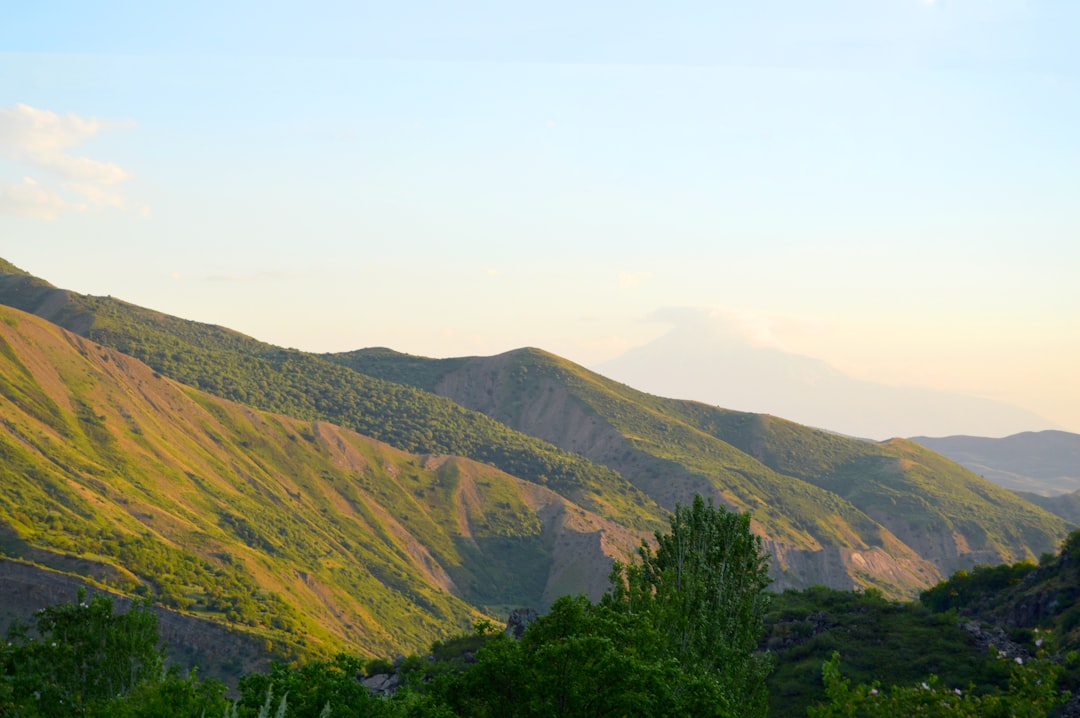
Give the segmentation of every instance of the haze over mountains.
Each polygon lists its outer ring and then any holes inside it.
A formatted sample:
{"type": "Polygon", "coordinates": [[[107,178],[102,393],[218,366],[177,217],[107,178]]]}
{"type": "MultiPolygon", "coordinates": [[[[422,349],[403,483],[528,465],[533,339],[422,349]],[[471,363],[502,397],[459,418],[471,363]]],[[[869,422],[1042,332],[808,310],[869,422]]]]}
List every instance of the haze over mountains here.
{"type": "Polygon", "coordinates": [[[1050,496],[1080,491],[1080,435],[1068,432],[1049,430],[1038,432],[1024,432],[999,439],[975,436],[956,436],[938,437],[916,436],[913,440],[963,465],[993,482],[1012,489],[1050,496]]]}
{"type": "Polygon", "coordinates": [[[458,631],[475,616],[517,605],[545,606],[559,594],[602,591],[613,558],[624,557],[637,540],[664,526],[666,511],[699,493],[749,512],[771,552],[775,587],[879,587],[891,596],[910,596],[961,567],[1027,559],[1055,550],[1071,524],[912,441],[861,441],[780,419],[646,394],[539,349],[522,349],[491,357],[425,359],[378,348],[323,356],[276,347],[223,328],[178,319],[107,297],[92,297],[66,291],[0,262],[0,342],[1,451],[0,548],[7,557],[153,594],[175,608],[266,636],[294,651],[330,651],[342,645],[369,652],[422,648],[434,638],[458,631]]]}
{"type": "Polygon", "coordinates": [[[653,341],[594,367],[602,374],[657,395],[700,401],[739,410],[765,413],[852,436],[880,439],[902,436],[937,436],[963,434],[996,437],[1034,429],[1055,428],[1054,423],[1032,412],[1005,403],[924,388],[883,385],[853,378],[818,359],[794,353],[757,339],[732,317],[694,309],[665,311],[663,318],[674,323],[670,331],[653,341]]]}

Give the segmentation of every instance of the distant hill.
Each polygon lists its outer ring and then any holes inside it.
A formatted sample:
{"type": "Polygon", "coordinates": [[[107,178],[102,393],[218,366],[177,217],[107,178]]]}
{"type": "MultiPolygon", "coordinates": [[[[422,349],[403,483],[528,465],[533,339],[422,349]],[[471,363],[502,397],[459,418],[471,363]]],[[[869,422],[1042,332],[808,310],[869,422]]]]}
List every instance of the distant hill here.
{"type": "Polygon", "coordinates": [[[964,435],[935,438],[924,436],[913,437],[912,440],[948,457],[997,484],[1016,490],[1049,496],[1080,491],[1080,434],[1051,430],[1036,432],[1024,432],[1001,438],[990,438],[964,435]]]}
{"type": "Polygon", "coordinates": [[[1051,496],[1045,496],[1028,492],[1015,491],[1022,498],[1041,507],[1049,512],[1061,517],[1071,524],[1080,526],[1080,491],[1067,494],[1059,494],[1051,496]]]}
{"type": "Polygon", "coordinates": [[[1034,428],[1053,428],[1054,423],[1024,409],[989,400],[916,387],[892,386],[854,379],[822,361],[749,339],[732,319],[688,309],[665,314],[674,326],[667,334],[593,368],[604,375],[654,394],[702,402],[734,409],[779,416],[804,424],[859,437],[881,439],[919,434],[932,435],[967,433],[998,436],[1034,428]]]}
{"type": "Polygon", "coordinates": [[[751,510],[773,553],[777,587],[829,584],[835,586],[878,585],[893,594],[908,595],[961,567],[1037,555],[1056,546],[1065,531],[1065,523],[927,449],[903,439],[880,443],[851,439],[768,416],[723,410],[695,402],[665,399],[640,392],[543,351],[527,348],[492,357],[428,360],[375,348],[328,357],[362,372],[406,382],[439,393],[507,424],[614,469],[666,508],[699,492],[718,497],[735,508],[751,510]]]}

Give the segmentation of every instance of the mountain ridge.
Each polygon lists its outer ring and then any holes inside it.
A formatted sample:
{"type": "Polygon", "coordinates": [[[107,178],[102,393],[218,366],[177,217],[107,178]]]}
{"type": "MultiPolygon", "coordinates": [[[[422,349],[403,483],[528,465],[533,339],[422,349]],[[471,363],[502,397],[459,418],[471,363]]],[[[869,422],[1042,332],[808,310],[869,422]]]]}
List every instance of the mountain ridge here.
{"type": "MultiPolygon", "coordinates": [[[[976,537],[986,533],[964,505],[968,501],[1006,525],[1049,521],[1046,513],[909,441],[868,442],[802,426],[781,419],[648,395],[539,349],[525,348],[490,357],[428,360],[407,356],[399,363],[388,349],[360,350],[330,357],[364,372],[408,380],[410,370],[416,386],[443,394],[516,428],[582,454],[621,473],[669,509],[692,491],[713,495],[736,508],[753,510],[755,521],[788,540],[769,544],[780,562],[795,558],[802,549],[818,550],[821,574],[837,578],[836,565],[847,562],[846,574],[857,586],[868,579],[858,563],[893,576],[906,575],[909,588],[922,568],[925,582],[971,563],[1035,557],[1039,554],[1023,547],[1030,538],[1003,528],[1000,541],[981,541],[976,537]],[[899,489],[917,492],[918,502],[904,511],[937,516],[930,534],[922,523],[907,521],[888,497],[899,489]],[[960,493],[957,498],[937,489],[934,475],[948,477],[948,489],[960,493]],[[887,544],[896,562],[886,570],[879,551],[887,544]],[[934,569],[911,559],[920,552],[933,555],[934,569]],[[827,456],[803,471],[814,450],[827,456]],[[786,525],[780,513],[799,517],[799,526],[786,525]],[[937,507],[943,503],[958,517],[955,522],[937,507]],[[566,406],[577,406],[577,418],[569,421],[566,406]],[[670,477],[677,477],[686,483],[677,492],[670,477]],[[830,507],[823,514],[807,505],[830,507]],[[829,557],[829,545],[839,550],[829,557]],[[825,460],[833,454],[835,467],[825,460]],[[914,553],[905,543],[919,546],[914,553]]],[[[1049,520],[1055,528],[1036,543],[1052,549],[1064,528],[1049,520]]],[[[776,577],[781,588],[788,584],[783,570],[776,577]]]]}
{"type": "MultiPolygon", "coordinates": [[[[432,360],[381,349],[325,357],[273,346],[225,328],[183,320],[113,299],[69,293],[28,275],[0,273],[0,303],[21,305],[81,331],[91,342],[56,328],[55,341],[101,369],[95,382],[165,415],[145,419],[151,426],[183,418],[183,440],[200,442],[172,458],[195,455],[199,465],[163,470],[198,508],[161,489],[138,503],[120,504],[110,486],[117,471],[74,482],[82,499],[113,501],[110,511],[140,514],[131,532],[198,527],[177,544],[203,551],[183,560],[203,571],[231,570],[205,538],[243,542],[236,580],[265,591],[286,631],[275,640],[297,651],[346,643],[381,652],[394,640],[413,647],[466,621],[471,611],[497,612],[514,603],[543,604],[561,593],[602,592],[612,558],[625,558],[638,540],[665,524],[665,511],[701,492],[751,514],[772,555],[777,588],[826,584],[838,588],[879,587],[889,595],[909,597],[953,570],[982,562],[1031,558],[1055,546],[1068,524],[909,442],[866,442],[804,427],[781,419],[648,395],[539,349],[525,349],[494,356],[432,360]],[[314,570],[314,546],[303,534],[325,535],[336,545],[329,575],[314,570]],[[267,572],[266,565],[287,560],[300,566],[284,581],[267,572]],[[241,511],[223,508],[224,494],[248,502],[247,490],[262,498],[241,511]],[[357,604],[340,582],[348,578],[376,603],[357,604]],[[290,645],[298,630],[314,625],[313,647],[290,645]],[[951,502],[976,507],[951,518],[940,510],[951,502]],[[171,404],[143,388],[172,385],[171,404]],[[269,511],[265,528],[250,519],[269,511]],[[328,510],[336,523],[311,511],[328,510]],[[135,389],[123,382],[139,376],[135,389]]],[[[135,406],[104,411],[78,378],[35,385],[13,361],[2,375],[30,421],[68,426],[94,461],[141,464],[124,451],[140,444],[127,416],[141,416],[135,406]],[[54,389],[70,399],[50,399],[54,389]]],[[[156,578],[146,585],[167,601],[189,600],[206,609],[205,591],[148,565],[129,565],[113,552],[112,570],[135,589],[139,572],[156,578]]],[[[231,609],[253,629],[274,631],[274,613],[231,609]]],[[[61,540],[67,508],[52,503],[40,520],[61,526],[48,540],[61,540]]],[[[7,313],[4,322],[16,338],[22,326],[40,328],[41,318],[7,313]]],[[[25,536],[34,524],[8,516],[7,523],[25,536]]],[[[79,467],[86,458],[64,453],[63,464],[79,467]]],[[[64,362],[37,360],[38,374],[64,362]]],[[[136,543],[138,551],[174,551],[136,543]]],[[[39,460],[36,471],[56,471],[39,460]]]]}
{"type": "Polygon", "coordinates": [[[330,424],[283,417],[229,402],[174,382],[128,356],[76,336],[44,320],[0,306],[0,453],[4,490],[0,494],[0,553],[44,566],[91,576],[125,593],[152,595],[162,604],[271,639],[285,655],[326,654],[345,647],[375,655],[426,648],[432,641],[460,631],[478,618],[519,602],[542,606],[572,588],[600,595],[613,558],[627,555],[642,535],[584,510],[548,489],[461,457],[410,454],[330,424]]]}
{"type": "Polygon", "coordinates": [[[1014,490],[1050,495],[1071,493],[1080,490],[1080,434],[1056,430],[1022,432],[999,438],[962,435],[940,437],[916,436],[912,440],[956,461],[993,482],[1014,490]]]}

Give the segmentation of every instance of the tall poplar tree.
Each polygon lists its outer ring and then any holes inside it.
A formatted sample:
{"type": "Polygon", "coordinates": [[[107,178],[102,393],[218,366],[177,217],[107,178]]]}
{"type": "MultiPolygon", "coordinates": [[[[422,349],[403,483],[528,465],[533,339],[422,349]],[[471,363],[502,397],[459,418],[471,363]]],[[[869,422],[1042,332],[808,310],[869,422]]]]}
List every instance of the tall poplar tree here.
{"type": "Polygon", "coordinates": [[[612,574],[612,588],[604,601],[625,611],[645,614],[660,633],[668,639],[670,652],[688,670],[698,670],[715,678],[739,716],[765,715],[767,699],[765,679],[770,667],[769,657],[756,651],[763,629],[764,615],[768,607],[768,556],[759,537],[751,532],[750,514],[733,512],[698,495],[690,506],[679,505],[670,517],[670,533],[655,533],[656,550],[644,541],[638,550],[640,564],[616,564],[612,574]]]}

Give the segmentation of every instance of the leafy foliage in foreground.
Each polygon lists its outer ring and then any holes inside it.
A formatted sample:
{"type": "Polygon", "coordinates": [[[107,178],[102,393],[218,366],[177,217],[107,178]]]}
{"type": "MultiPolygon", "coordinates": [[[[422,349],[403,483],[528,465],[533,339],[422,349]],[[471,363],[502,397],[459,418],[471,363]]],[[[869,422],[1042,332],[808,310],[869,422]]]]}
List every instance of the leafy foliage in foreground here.
{"type": "Polygon", "coordinates": [[[0,651],[0,715],[33,718],[39,716],[96,716],[105,717],[200,716],[208,711],[219,715],[225,710],[224,686],[216,681],[202,681],[165,670],[156,617],[147,603],[135,603],[126,613],[114,614],[112,599],[100,593],[89,600],[81,590],[75,603],[54,605],[38,612],[34,626],[14,625],[0,651]]]}
{"type": "Polygon", "coordinates": [[[759,537],[751,532],[749,514],[732,512],[705,502],[699,494],[690,506],[679,506],[670,518],[670,533],[656,533],[656,550],[643,542],[639,550],[640,564],[616,564],[612,577],[613,587],[606,603],[633,615],[642,615],[665,640],[670,651],[682,667],[700,669],[714,676],[724,696],[739,696],[742,715],[763,714],[766,705],[765,678],[769,669],[768,657],[755,653],[762,632],[763,620],[768,603],[768,556],[759,537]]]}
{"type": "Polygon", "coordinates": [[[762,645],[773,655],[775,668],[767,680],[771,716],[804,716],[809,706],[826,699],[820,669],[835,651],[842,655],[845,676],[856,683],[868,684],[884,678],[899,684],[917,684],[935,673],[949,688],[974,686],[978,693],[994,692],[1007,679],[1007,666],[987,658],[986,651],[975,644],[971,635],[959,627],[954,613],[934,613],[919,604],[886,600],[878,591],[848,592],[820,587],[799,591],[789,590],[773,596],[762,645]]]}
{"type": "Polygon", "coordinates": [[[664,564],[666,553],[642,575],[653,575],[664,593],[651,610],[643,593],[631,602],[619,583],[609,599],[595,605],[584,597],[562,597],[516,641],[502,634],[485,639],[473,663],[428,664],[413,657],[398,665],[405,684],[389,701],[372,697],[358,680],[364,664],[346,655],[297,667],[275,665],[267,675],[250,675],[240,683],[241,699],[231,708],[222,704],[220,686],[161,676],[155,618],[142,603],[123,616],[113,616],[110,598],[96,597],[91,611],[83,601],[39,613],[39,643],[27,638],[2,654],[3,698],[13,715],[39,716],[65,711],[77,716],[146,715],[150,706],[161,706],[163,696],[178,693],[176,716],[194,715],[189,707],[239,717],[267,715],[276,703],[279,716],[466,716],[519,718],[621,716],[730,716],[763,715],[763,703],[747,704],[748,681],[732,682],[718,660],[742,659],[743,636],[755,637],[761,622],[737,612],[734,619],[751,623],[720,634],[710,633],[716,622],[705,613],[712,604],[701,592],[714,591],[719,570],[750,595],[762,592],[762,582],[738,575],[747,568],[756,574],[764,560],[746,522],[697,501],[693,509],[679,509],[671,523],[685,563],[664,564]],[[706,648],[698,641],[680,641],[680,633],[734,643],[706,648]],[[41,649],[71,660],[33,661],[41,649]],[[57,686],[44,703],[39,686],[57,686]],[[131,676],[127,683],[111,681],[113,676],[131,676]],[[85,686],[104,686],[102,691],[89,692],[85,686]],[[688,600],[678,600],[684,589],[688,600]]]}
{"type": "MultiPolygon", "coordinates": [[[[39,614],[39,641],[17,632],[11,645],[0,647],[0,715],[36,717],[54,715],[147,718],[154,716],[248,718],[406,718],[594,716],[732,716],[761,715],[712,668],[684,652],[648,610],[635,610],[626,600],[614,600],[621,590],[617,582],[606,599],[594,605],[583,597],[563,597],[548,612],[530,625],[520,641],[495,633],[488,622],[477,622],[476,633],[436,644],[429,659],[413,656],[393,662],[340,655],[331,660],[295,665],[275,664],[268,672],[249,675],[241,683],[238,702],[224,700],[220,683],[153,670],[134,670],[135,681],[118,681],[131,666],[160,667],[153,617],[141,603],[124,615],[113,614],[108,598],[57,606],[39,614]],[[361,675],[395,670],[402,686],[389,698],[372,696],[360,681],[361,675]],[[78,687],[110,685],[104,694],[78,687]]],[[[819,692],[813,700],[795,702],[780,694],[782,709],[771,714],[828,718],[867,716],[1044,716],[1067,697],[1054,682],[1062,670],[1049,651],[1048,636],[1037,634],[1033,658],[1001,658],[993,651],[969,662],[990,681],[963,680],[955,667],[977,653],[952,641],[931,639],[955,623],[955,613],[931,614],[924,607],[887,601],[877,594],[847,594],[827,589],[811,589],[777,596],[777,609],[791,617],[805,614],[830,626],[814,636],[831,636],[834,649],[826,660],[812,660],[819,692]],[[925,662],[907,674],[915,645],[939,662],[942,672],[925,662]],[[900,632],[925,624],[898,642],[900,632]]],[[[782,672],[790,652],[772,647],[782,672]]],[[[783,693],[771,680],[769,692],[783,693]]]]}
{"type": "Polygon", "coordinates": [[[881,688],[880,683],[852,686],[850,681],[841,675],[839,654],[835,654],[823,667],[823,680],[829,703],[811,707],[807,713],[808,718],[893,718],[897,716],[917,716],[940,717],[964,716],[974,718],[1045,718],[1056,707],[1064,703],[1069,694],[1057,691],[1056,684],[1062,667],[1048,658],[1047,652],[1043,651],[1034,659],[1009,661],[1010,673],[1006,690],[999,693],[980,695],[970,689],[950,688],[941,684],[934,675],[916,685],[881,688]]]}
{"type": "Polygon", "coordinates": [[[739,697],[728,692],[712,670],[681,663],[671,652],[668,637],[656,628],[645,614],[626,611],[610,604],[593,605],[582,597],[557,600],[549,613],[529,627],[519,642],[500,634],[486,644],[477,654],[477,662],[461,673],[440,675],[427,690],[456,715],[497,718],[543,718],[547,716],[693,716],[752,715],[741,710],[739,697]]]}

